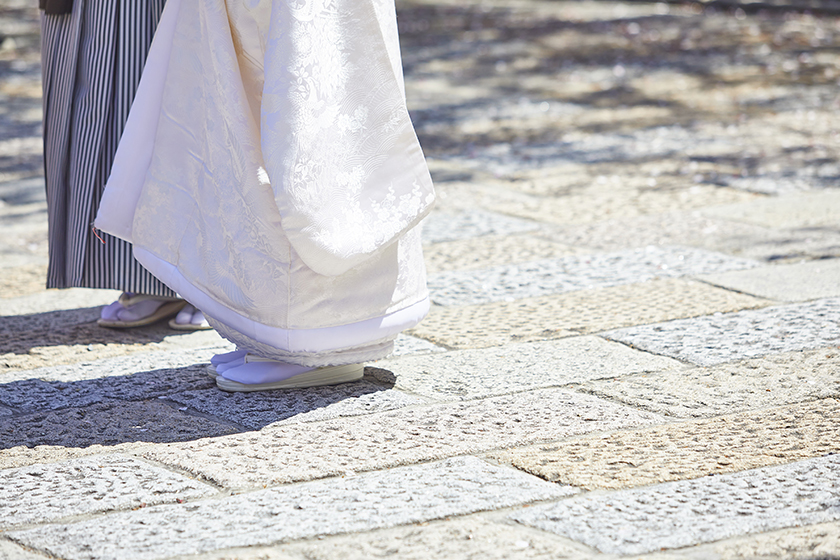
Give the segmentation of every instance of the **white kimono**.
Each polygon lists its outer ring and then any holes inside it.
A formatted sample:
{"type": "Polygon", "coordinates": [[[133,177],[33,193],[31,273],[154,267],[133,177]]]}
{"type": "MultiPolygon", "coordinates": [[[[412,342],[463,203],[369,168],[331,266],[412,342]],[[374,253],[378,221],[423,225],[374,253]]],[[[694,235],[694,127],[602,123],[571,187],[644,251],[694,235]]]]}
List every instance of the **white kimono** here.
{"type": "Polygon", "coordinates": [[[435,196],[430,177],[406,108],[393,0],[167,0],[94,226],[134,244],[134,256],[157,277],[203,311],[220,335],[257,354],[307,366],[351,363],[383,357],[391,350],[395,334],[420,322],[429,307],[418,223],[430,210],[435,196]]]}

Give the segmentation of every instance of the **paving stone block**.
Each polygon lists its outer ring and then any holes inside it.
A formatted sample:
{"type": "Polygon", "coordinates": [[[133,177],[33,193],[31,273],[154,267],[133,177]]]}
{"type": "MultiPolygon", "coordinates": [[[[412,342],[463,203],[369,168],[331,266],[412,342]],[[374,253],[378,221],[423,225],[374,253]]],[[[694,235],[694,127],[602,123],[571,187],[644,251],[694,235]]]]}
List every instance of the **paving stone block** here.
{"type": "Polygon", "coordinates": [[[199,498],[215,495],[217,491],[211,487],[167,470],[130,457],[118,455],[106,455],[69,460],[64,462],[13,469],[0,470],[0,527],[6,529],[19,525],[52,522],[70,516],[82,515],[199,498]]]}
{"type": "Polygon", "coordinates": [[[674,417],[703,417],[807,401],[829,397],[840,398],[840,380],[837,375],[840,359],[840,349],[831,348],[768,355],[763,357],[715,366],[683,369],[674,374],[674,370],[584,382],[574,388],[639,408],[674,417]]]}
{"type": "Polygon", "coordinates": [[[823,298],[840,297],[840,259],[831,259],[785,265],[762,267],[747,270],[698,276],[701,280],[730,289],[774,300],[793,302],[823,298]]]}
{"type": "Polygon", "coordinates": [[[840,452],[840,401],[832,398],[819,401],[760,411],[724,416],[706,420],[671,424],[583,437],[569,441],[492,453],[491,458],[503,461],[550,481],[591,489],[603,488],[616,489],[739,471],[790,462],[840,452]]]}
{"type": "MultiPolygon", "coordinates": [[[[440,400],[466,400],[581,382],[587,380],[617,376],[630,373],[684,368],[682,364],[673,360],[641,352],[593,336],[585,336],[552,341],[514,344],[480,350],[461,350],[421,357],[408,357],[378,362],[375,366],[386,369],[384,382],[391,376],[396,376],[396,388],[440,400]]],[[[372,375],[380,375],[380,370],[372,369],[372,375]]]]}
{"type": "Polygon", "coordinates": [[[830,298],[811,302],[769,307],[757,310],[750,310],[627,328],[606,332],[601,335],[637,348],[701,365],[710,365],[762,356],[769,354],[840,345],[840,298],[830,298]]]}
{"type": "Polygon", "coordinates": [[[0,325],[0,374],[18,370],[27,370],[83,362],[157,350],[176,350],[206,347],[224,347],[229,345],[214,331],[183,332],[170,329],[165,321],[150,326],[131,329],[108,329],[100,327],[95,322],[99,315],[99,308],[87,308],[5,318],[0,325]]]}
{"type": "Polygon", "coordinates": [[[795,262],[805,258],[840,258],[840,228],[814,228],[786,229],[766,227],[705,216],[696,212],[676,212],[660,215],[608,220],[591,224],[558,227],[553,232],[550,237],[561,243],[577,247],[585,247],[596,250],[615,251],[650,245],[670,245],[693,246],[745,258],[774,262],[795,262]]]}
{"type": "Polygon", "coordinates": [[[513,342],[544,340],[595,332],[622,327],[764,306],[769,302],[749,296],[691,281],[679,279],[657,279],[646,282],[605,288],[577,291],[559,295],[520,299],[513,302],[498,302],[468,306],[433,306],[425,320],[409,332],[418,336],[454,348],[475,348],[504,345],[513,342]]]}
{"type": "Polygon", "coordinates": [[[391,356],[399,356],[417,354],[422,354],[436,352],[443,352],[447,350],[430,342],[416,337],[405,334],[398,334],[394,342],[394,350],[391,356]]]}
{"type": "Polygon", "coordinates": [[[632,217],[647,214],[656,214],[733,203],[749,204],[758,196],[740,190],[707,185],[692,185],[685,180],[683,188],[653,189],[647,185],[641,186],[627,184],[626,178],[624,183],[596,185],[559,197],[546,197],[529,195],[501,189],[474,188],[482,189],[482,195],[475,195],[483,208],[491,211],[546,223],[565,225],[590,223],[610,219],[632,217]]]}
{"type": "Polygon", "coordinates": [[[582,495],[544,506],[536,506],[515,514],[511,517],[522,523],[580,541],[605,553],[625,555],[651,552],[666,548],[678,548],[726,538],[788,527],[840,520],[840,455],[830,455],[786,465],[676,482],[672,482],[599,495],[582,495]]]}
{"type": "Polygon", "coordinates": [[[649,247],[644,249],[576,256],[495,267],[476,271],[443,272],[429,275],[428,282],[433,302],[443,306],[476,304],[550,295],[579,290],[642,282],[661,277],[675,277],[756,267],[756,262],[701,250],[672,247],[649,247]]]}
{"type": "Polygon", "coordinates": [[[20,546],[4,539],[0,539],[0,560],[45,560],[47,557],[27,550],[20,546]]]}
{"type": "Polygon", "coordinates": [[[52,445],[81,448],[99,444],[109,446],[127,442],[167,442],[191,440],[234,433],[240,430],[225,424],[186,414],[165,404],[153,401],[135,402],[112,400],[105,400],[82,407],[0,418],[0,447],[7,448],[23,445],[30,447],[41,445],[52,445]]]}
{"type": "Polygon", "coordinates": [[[378,414],[318,422],[268,426],[259,432],[150,447],[142,453],[148,459],[189,471],[227,487],[261,487],[266,484],[284,483],[391,467],[454,456],[562,438],[583,433],[658,423],[663,420],[660,416],[620,406],[585,395],[554,389],[468,402],[405,408],[378,414]]]}
{"type": "MultiPolygon", "coordinates": [[[[110,377],[127,377],[133,374],[146,374],[160,370],[171,371],[190,368],[200,364],[206,366],[214,354],[233,350],[234,346],[228,342],[218,346],[200,346],[196,348],[184,348],[176,351],[156,350],[161,345],[150,345],[153,351],[135,353],[122,356],[78,363],[57,365],[27,370],[15,370],[4,372],[0,377],[0,382],[7,383],[18,381],[37,380],[48,382],[70,383],[84,381],[94,382],[110,377]]],[[[213,344],[215,339],[196,341],[196,342],[213,344]]],[[[173,374],[173,381],[177,381],[177,374],[173,374]]],[[[158,374],[162,376],[166,373],[162,371],[158,374]]],[[[171,346],[165,342],[163,346],[171,346]]],[[[177,339],[180,343],[184,339],[177,339]]]]}
{"type": "Polygon", "coordinates": [[[721,560],[731,560],[748,558],[768,560],[772,559],[801,560],[831,559],[840,557],[840,522],[829,522],[802,527],[798,527],[732,539],[713,545],[706,545],[704,552],[708,551],[717,554],[721,560]]]}
{"type": "Polygon", "coordinates": [[[366,560],[374,558],[398,558],[402,560],[453,559],[469,558],[493,560],[515,558],[520,559],[593,558],[598,555],[592,549],[555,535],[499,519],[499,515],[475,514],[470,516],[392,528],[265,547],[242,548],[199,555],[195,560],[218,560],[235,558],[239,560],[366,560]]]}
{"type": "Polygon", "coordinates": [[[534,222],[491,212],[475,209],[469,210],[465,209],[457,212],[433,211],[422,223],[422,237],[425,244],[432,244],[447,241],[451,241],[489,235],[506,235],[536,230],[541,226],[534,222]]]}
{"type": "MultiPolygon", "coordinates": [[[[94,306],[103,306],[112,303],[120,296],[120,292],[116,290],[101,290],[80,288],[60,289],[49,290],[43,289],[35,293],[14,297],[0,299],[0,316],[6,317],[23,316],[59,311],[86,310],[86,317],[91,317],[95,321],[99,316],[99,307],[97,307],[95,314],[92,310],[94,306]]],[[[40,284],[45,283],[45,278],[40,284]]]]}
{"type": "Polygon", "coordinates": [[[831,227],[836,228],[840,222],[840,192],[828,191],[813,193],[799,193],[795,196],[772,197],[747,203],[736,204],[704,209],[703,213],[710,216],[776,228],[831,227]]]}
{"type": "Polygon", "coordinates": [[[167,399],[190,407],[203,413],[212,415],[251,429],[259,429],[274,423],[288,423],[311,422],[368,414],[410,406],[426,404],[426,400],[391,389],[385,384],[376,382],[372,376],[359,381],[332,386],[251,393],[226,393],[214,387],[206,390],[190,391],[167,396],[167,399]]]}
{"type": "Polygon", "coordinates": [[[490,236],[486,236],[455,241],[437,243],[424,249],[425,264],[429,273],[453,270],[469,270],[492,267],[502,264],[511,264],[539,260],[559,258],[582,252],[577,249],[531,235],[490,236]]]}
{"type": "MultiPolygon", "coordinates": [[[[24,264],[21,266],[11,266],[4,262],[0,267],[2,271],[2,277],[0,277],[0,299],[6,299],[29,295],[40,292],[44,290],[44,283],[47,276],[47,265],[43,263],[38,263],[24,264]]],[[[5,261],[7,260],[0,249],[0,261],[5,261]]]]}
{"type": "Polygon", "coordinates": [[[435,463],[405,467],[388,471],[281,487],[183,506],[177,505],[159,506],[74,524],[55,525],[9,534],[16,541],[41,548],[52,554],[69,559],[104,559],[119,558],[154,559],[234,547],[267,544],[308,537],[361,531],[402,525],[565,496],[576,493],[574,489],[549,484],[511,469],[496,467],[474,458],[466,457],[435,463]],[[117,525],[121,531],[110,530],[117,525]]]}
{"type": "Polygon", "coordinates": [[[8,406],[27,412],[54,410],[72,407],[83,407],[100,401],[113,399],[131,401],[138,401],[192,389],[216,387],[206,372],[206,363],[187,367],[147,371],[126,375],[112,376],[68,382],[56,381],[45,382],[39,379],[30,379],[0,384],[0,402],[8,406]]]}

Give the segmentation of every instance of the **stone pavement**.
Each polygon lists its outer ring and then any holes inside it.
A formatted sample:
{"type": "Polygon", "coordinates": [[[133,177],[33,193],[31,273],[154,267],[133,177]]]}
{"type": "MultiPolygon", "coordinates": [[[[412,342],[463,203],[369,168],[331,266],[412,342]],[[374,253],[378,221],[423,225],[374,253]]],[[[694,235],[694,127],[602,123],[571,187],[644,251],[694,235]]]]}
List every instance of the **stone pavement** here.
{"type": "Polygon", "coordinates": [[[424,323],[399,338],[395,357],[368,365],[363,382],[327,388],[234,395],[218,391],[203,370],[210,356],[231,346],[212,332],[179,334],[161,325],[120,333],[96,327],[94,320],[116,293],[90,290],[45,291],[46,219],[41,166],[38,26],[34,0],[1,0],[0,5],[0,527],[0,559],[272,559],[463,558],[840,559],[840,21],[831,10],[816,16],[763,4],[724,11],[699,4],[547,0],[398,0],[410,108],[439,191],[439,204],[423,227],[433,309],[424,323]]]}

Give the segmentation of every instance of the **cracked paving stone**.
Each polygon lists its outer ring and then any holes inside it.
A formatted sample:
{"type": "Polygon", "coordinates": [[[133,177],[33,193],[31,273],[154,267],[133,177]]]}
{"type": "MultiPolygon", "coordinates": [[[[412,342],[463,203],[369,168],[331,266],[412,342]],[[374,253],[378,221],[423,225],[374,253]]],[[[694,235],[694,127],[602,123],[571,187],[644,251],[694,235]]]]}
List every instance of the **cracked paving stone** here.
{"type": "Polygon", "coordinates": [[[682,279],[657,279],[646,282],[598,289],[576,291],[559,295],[520,299],[513,302],[497,302],[470,306],[432,307],[430,314],[418,326],[409,331],[414,335],[454,348],[476,348],[505,345],[514,342],[534,341],[559,338],[623,327],[765,306],[769,302],[749,296],[682,279]]]}
{"type": "Polygon", "coordinates": [[[726,538],[788,527],[840,520],[840,455],[829,455],[785,465],[661,484],[598,495],[585,495],[564,500],[549,505],[533,507],[510,516],[516,521],[581,542],[609,554],[629,555],[682,547],[720,540],[726,538]]]}
{"type": "Polygon", "coordinates": [[[542,559],[572,558],[576,559],[593,558],[597,555],[590,549],[572,541],[555,535],[499,519],[499,515],[476,514],[469,516],[349,535],[332,536],[315,540],[285,544],[273,547],[252,547],[202,554],[194,560],[304,560],[368,560],[378,558],[398,558],[402,560],[413,560],[479,558],[483,560],[497,560],[514,558],[531,560],[542,559]]]}
{"type": "Polygon", "coordinates": [[[63,462],[12,469],[0,470],[0,527],[6,529],[19,525],[51,522],[70,516],[90,514],[205,497],[214,495],[218,492],[211,487],[167,470],[130,457],[115,455],[106,455],[75,459],[63,462]]]}
{"type": "Polygon", "coordinates": [[[535,230],[540,228],[540,224],[530,221],[476,209],[465,209],[458,212],[434,211],[422,222],[422,236],[424,244],[432,244],[441,242],[459,240],[488,235],[507,235],[535,230]]]}
{"type": "Polygon", "coordinates": [[[840,378],[836,375],[840,368],[840,348],[829,348],[767,355],[763,357],[715,366],[683,369],[677,375],[671,371],[649,373],[585,382],[573,388],[649,411],[676,417],[704,417],[820,399],[829,397],[840,398],[840,378]]]}
{"type": "Polygon", "coordinates": [[[503,347],[455,351],[427,356],[398,358],[377,363],[376,367],[386,370],[370,368],[373,375],[384,375],[383,382],[396,375],[396,389],[440,400],[467,400],[581,382],[589,380],[641,372],[681,369],[686,366],[674,360],[641,352],[592,336],[580,336],[553,341],[511,344],[503,347]]]}
{"type": "Polygon", "coordinates": [[[699,276],[699,279],[716,285],[765,298],[789,302],[835,297],[840,297],[840,259],[827,259],[810,262],[762,267],[747,270],[699,276]]]}
{"type": "Polygon", "coordinates": [[[45,445],[82,448],[94,445],[114,445],[130,442],[172,442],[219,436],[239,432],[234,427],[199,417],[191,416],[164,404],[153,401],[134,402],[111,400],[104,400],[81,408],[74,408],[9,417],[0,417],[0,440],[4,449],[22,445],[29,447],[45,445]]]}
{"type": "Polygon", "coordinates": [[[826,399],[820,401],[690,422],[685,422],[578,438],[573,440],[490,454],[493,459],[509,463],[525,471],[550,481],[591,489],[618,489],[739,471],[791,462],[840,452],[840,400],[826,399]]]}
{"type": "Polygon", "coordinates": [[[811,302],[769,307],[757,310],[750,310],[627,328],[606,332],[601,335],[613,340],[619,341],[642,350],[705,366],[758,357],[769,354],[840,345],[840,298],[830,298],[811,302]]]}
{"type": "Polygon", "coordinates": [[[425,262],[428,273],[456,270],[469,270],[493,267],[502,264],[511,264],[539,260],[559,258],[582,252],[577,249],[531,235],[510,235],[508,236],[487,236],[455,241],[437,243],[424,249],[425,262]]]}
{"type": "Polygon", "coordinates": [[[751,202],[704,209],[703,213],[709,216],[775,228],[836,227],[840,224],[840,192],[827,191],[814,193],[800,193],[795,196],[774,197],[751,202]]]}
{"type": "Polygon", "coordinates": [[[157,506],[73,524],[57,525],[8,533],[16,541],[71,560],[125,558],[152,559],[204,552],[226,548],[269,544],[316,536],[356,532],[420,522],[572,495],[575,489],[553,485],[511,469],[492,466],[476,458],[464,457],[434,463],[404,467],[386,471],[275,488],[186,505],[157,506]]]}
{"type": "Polygon", "coordinates": [[[475,271],[442,272],[429,275],[428,283],[433,303],[444,306],[477,304],[556,294],[578,290],[645,282],[656,278],[685,276],[757,267],[756,262],[691,248],[651,247],[619,252],[576,256],[496,267],[475,271]]]}
{"type": "Polygon", "coordinates": [[[395,390],[369,377],[360,381],[332,386],[247,393],[229,393],[221,391],[214,387],[208,390],[190,391],[169,395],[167,399],[190,407],[203,413],[212,415],[251,429],[260,429],[270,424],[310,422],[376,413],[408,406],[427,404],[426,400],[395,390]]]}
{"type": "Polygon", "coordinates": [[[552,440],[590,432],[661,423],[663,419],[657,415],[638,411],[589,396],[556,389],[548,389],[535,393],[524,393],[475,401],[406,408],[377,414],[310,423],[272,425],[260,431],[145,448],[142,455],[148,459],[175,467],[232,488],[261,487],[266,484],[285,483],[378,469],[513,446],[552,440]]]}

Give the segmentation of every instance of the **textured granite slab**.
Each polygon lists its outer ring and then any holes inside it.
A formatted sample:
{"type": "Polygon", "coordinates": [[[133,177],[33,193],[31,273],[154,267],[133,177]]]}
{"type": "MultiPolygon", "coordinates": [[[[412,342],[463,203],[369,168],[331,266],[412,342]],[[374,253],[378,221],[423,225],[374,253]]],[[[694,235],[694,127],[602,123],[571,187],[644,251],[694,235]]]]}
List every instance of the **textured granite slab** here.
{"type": "Polygon", "coordinates": [[[750,203],[757,195],[734,189],[705,185],[693,185],[685,181],[680,188],[651,189],[649,185],[642,186],[626,184],[626,180],[615,183],[598,184],[557,197],[534,196],[500,189],[482,189],[480,195],[475,195],[482,207],[488,210],[535,221],[563,225],[590,223],[610,219],[623,218],[734,203],[750,203]]]}
{"type": "Polygon", "coordinates": [[[315,536],[353,532],[402,525],[565,496],[576,493],[574,489],[550,484],[511,469],[492,466],[478,459],[467,457],[357,476],[319,481],[270,489],[182,506],[159,506],[68,525],[55,525],[9,534],[16,541],[71,560],[96,558],[101,560],[121,558],[156,559],[233,547],[267,544],[315,536]],[[117,525],[119,531],[109,530],[117,525]]]}
{"type": "Polygon", "coordinates": [[[493,459],[509,463],[525,471],[551,481],[591,489],[617,489],[740,471],[795,461],[840,452],[840,401],[831,398],[812,402],[691,422],[683,422],[577,438],[573,440],[490,454],[493,459]]]}
{"type": "Polygon", "coordinates": [[[676,212],[660,215],[608,220],[591,224],[558,227],[550,237],[561,243],[578,247],[587,247],[593,250],[615,251],[650,245],[669,245],[694,246],[739,257],[775,262],[797,262],[804,258],[812,259],[840,257],[840,228],[816,228],[782,229],[737,222],[706,216],[695,212],[676,212]]]}
{"type": "Polygon", "coordinates": [[[762,267],[746,270],[698,276],[702,280],[716,285],[765,298],[789,302],[836,297],[840,297],[840,259],[828,259],[785,265],[762,267]]]}
{"type": "Polygon", "coordinates": [[[0,527],[7,529],[12,526],[51,522],[71,516],[90,514],[207,497],[214,495],[218,492],[211,487],[180,475],[133,458],[119,455],[106,455],[69,460],[64,462],[0,470],[0,527]]]}
{"type": "Polygon", "coordinates": [[[240,430],[225,423],[187,414],[157,401],[130,402],[110,399],[75,408],[7,417],[0,417],[0,448],[10,448],[21,445],[29,447],[48,445],[83,448],[94,445],[112,446],[128,442],[168,442],[192,440],[234,433],[240,430]]]}
{"type": "MultiPolygon", "coordinates": [[[[199,370],[208,364],[210,359],[214,354],[228,351],[234,348],[231,344],[212,346],[216,341],[216,334],[205,340],[191,339],[199,345],[195,348],[186,347],[175,350],[155,350],[162,346],[172,348],[168,341],[158,345],[150,344],[152,351],[134,353],[116,357],[70,364],[63,364],[27,370],[14,370],[5,372],[0,375],[0,383],[6,384],[14,382],[37,380],[48,382],[56,386],[77,382],[106,383],[105,379],[111,377],[127,379],[134,375],[152,375],[160,377],[159,383],[168,377],[168,383],[179,383],[178,371],[186,371],[185,386],[192,388],[188,383],[192,382],[189,372],[199,370]]],[[[180,338],[175,338],[179,342],[185,342],[180,338]]],[[[117,382],[111,379],[110,383],[117,382]]]]}
{"type": "Polygon", "coordinates": [[[159,446],[149,446],[142,456],[151,460],[185,470],[228,487],[241,488],[291,482],[385,468],[543,441],[549,441],[584,433],[660,423],[664,420],[658,415],[641,412],[585,395],[554,389],[545,389],[540,391],[467,402],[405,408],[378,414],[318,422],[270,426],[260,431],[159,446]]]}
{"type": "MultiPolygon", "coordinates": [[[[375,365],[386,370],[384,381],[396,375],[396,388],[402,390],[440,400],[466,400],[581,382],[588,380],[650,371],[682,369],[683,365],[673,360],[641,352],[592,336],[585,336],[552,341],[514,344],[479,350],[462,350],[420,357],[407,357],[379,362],[375,365]]],[[[383,375],[374,369],[372,375],[383,375]]]]}
{"type": "MultiPolygon", "coordinates": [[[[58,289],[39,291],[35,293],[9,298],[0,298],[0,315],[5,317],[36,314],[62,310],[89,309],[93,306],[103,306],[114,302],[119,296],[121,292],[114,290],[99,290],[79,288],[58,289]]],[[[87,312],[94,320],[99,317],[98,307],[97,312],[87,312]]]]}
{"type": "Polygon", "coordinates": [[[714,541],[730,537],[794,526],[840,520],[840,455],[830,455],[785,465],[669,483],[599,495],[584,495],[544,506],[537,506],[511,516],[522,523],[574,539],[606,553],[623,555],[638,554],[714,541]]]}
{"type": "Polygon", "coordinates": [[[763,357],[709,367],[688,368],[676,372],[666,371],[584,382],[574,388],[639,408],[675,417],[704,417],[820,399],[829,397],[840,398],[840,378],[836,375],[840,368],[840,349],[828,348],[767,355],[763,357]]]}
{"type": "Polygon", "coordinates": [[[18,545],[4,539],[0,539],[0,560],[44,560],[48,557],[36,554],[18,545]]]}
{"type": "Polygon", "coordinates": [[[131,329],[107,329],[98,326],[95,321],[99,314],[98,307],[8,318],[0,322],[0,374],[18,370],[29,370],[66,364],[74,364],[147,352],[214,347],[225,348],[231,346],[214,331],[183,332],[170,329],[165,321],[150,326],[131,329]]]}
{"type": "Polygon", "coordinates": [[[431,559],[448,560],[466,558],[497,560],[514,558],[534,560],[563,558],[588,559],[597,555],[593,550],[565,538],[501,519],[498,514],[481,513],[444,520],[347,535],[342,535],[266,547],[252,547],[200,554],[195,560],[297,560],[368,560],[372,558],[398,558],[402,560],[426,560],[431,559]]]}
{"type": "Polygon", "coordinates": [[[603,336],[649,352],[668,356],[701,365],[713,365],[726,362],[763,356],[769,354],[840,345],[840,298],[830,298],[811,302],[769,307],[758,310],[750,310],[627,328],[606,332],[603,336]]]}
{"type": "Polygon", "coordinates": [[[377,382],[370,376],[360,381],[333,386],[248,393],[228,393],[215,388],[172,394],[165,398],[206,414],[252,429],[259,429],[278,422],[287,423],[313,422],[381,412],[408,406],[427,404],[427,400],[391,389],[388,384],[377,382]]]}
{"type": "Polygon", "coordinates": [[[538,223],[478,209],[465,209],[455,212],[450,212],[438,210],[432,212],[422,223],[422,236],[424,244],[431,244],[488,235],[506,235],[536,230],[540,227],[538,223]]]}
{"type": "Polygon", "coordinates": [[[832,191],[811,193],[799,193],[795,196],[774,197],[748,203],[735,204],[704,209],[702,213],[714,217],[755,224],[767,227],[780,228],[827,227],[837,228],[840,224],[840,192],[832,191]]]}
{"type": "Polygon", "coordinates": [[[558,295],[519,299],[513,302],[497,302],[467,306],[432,307],[430,314],[416,327],[411,330],[412,334],[454,348],[476,348],[505,345],[514,342],[545,340],[629,326],[764,306],[769,302],[749,296],[683,279],[656,279],[647,282],[587,290],[581,290],[558,295]]]}
{"type": "Polygon", "coordinates": [[[443,272],[429,275],[428,282],[433,302],[439,305],[465,305],[543,296],[578,290],[642,282],[663,277],[675,277],[756,267],[756,262],[701,250],[687,248],[650,246],[644,249],[576,256],[495,267],[477,271],[457,272],[443,272]]]}
{"type": "Polygon", "coordinates": [[[424,255],[427,272],[431,273],[452,270],[469,270],[492,267],[499,265],[558,258],[580,253],[580,250],[532,235],[489,235],[486,236],[447,242],[441,242],[424,248],[424,255]]]}
{"type": "Polygon", "coordinates": [[[0,277],[0,299],[6,299],[20,297],[44,291],[43,283],[47,275],[47,264],[38,262],[21,262],[13,264],[11,261],[20,259],[14,259],[4,253],[2,245],[0,245],[0,270],[2,270],[2,277],[0,277]]]}
{"type": "Polygon", "coordinates": [[[801,527],[797,527],[731,539],[723,542],[705,546],[701,553],[718,555],[721,560],[731,560],[747,558],[800,560],[831,559],[840,557],[840,522],[828,522],[801,527]]]}
{"type": "Polygon", "coordinates": [[[394,342],[394,350],[391,356],[397,356],[417,354],[421,354],[446,351],[446,349],[430,342],[416,337],[405,334],[398,334],[394,342]]]}
{"type": "Polygon", "coordinates": [[[137,401],[188,390],[215,387],[213,380],[206,374],[206,363],[180,368],[171,368],[148,371],[125,375],[116,375],[68,382],[60,381],[43,381],[39,379],[28,379],[0,384],[0,403],[27,412],[54,410],[72,407],[82,407],[105,400],[137,401]]]}

